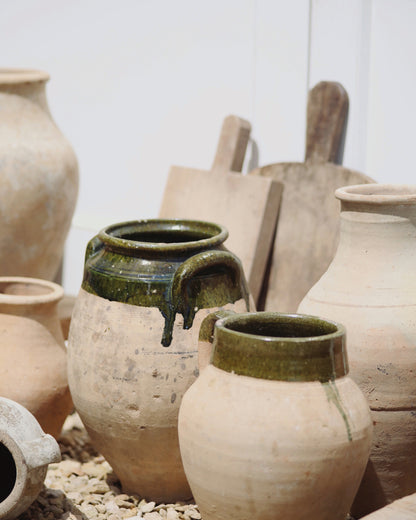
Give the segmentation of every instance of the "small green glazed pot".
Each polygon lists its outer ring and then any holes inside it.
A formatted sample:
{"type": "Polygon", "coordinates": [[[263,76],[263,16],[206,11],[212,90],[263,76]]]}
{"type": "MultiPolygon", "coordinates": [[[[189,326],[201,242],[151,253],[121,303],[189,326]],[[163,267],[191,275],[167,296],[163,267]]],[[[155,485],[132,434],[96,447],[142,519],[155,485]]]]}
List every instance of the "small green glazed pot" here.
{"type": "Polygon", "coordinates": [[[371,444],[372,426],[368,405],[362,392],[349,376],[345,346],[345,328],[337,323],[313,316],[265,312],[228,315],[219,312],[205,318],[200,327],[200,347],[213,343],[211,362],[204,367],[196,381],[183,396],[178,421],[180,448],[184,467],[193,495],[204,520],[272,520],[283,518],[290,520],[345,520],[348,514],[366,467],[371,444]]]}
{"type": "Polygon", "coordinates": [[[226,229],[218,224],[188,220],[168,220],[155,219],[128,222],[108,226],[89,242],[86,252],[84,275],[82,287],[85,291],[110,300],[145,307],[158,307],[165,320],[165,325],[161,343],[165,348],[171,344],[173,326],[177,313],[183,316],[185,330],[191,327],[197,310],[220,307],[243,298],[249,310],[248,290],[240,260],[222,245],[228,236],[226,229]]]}

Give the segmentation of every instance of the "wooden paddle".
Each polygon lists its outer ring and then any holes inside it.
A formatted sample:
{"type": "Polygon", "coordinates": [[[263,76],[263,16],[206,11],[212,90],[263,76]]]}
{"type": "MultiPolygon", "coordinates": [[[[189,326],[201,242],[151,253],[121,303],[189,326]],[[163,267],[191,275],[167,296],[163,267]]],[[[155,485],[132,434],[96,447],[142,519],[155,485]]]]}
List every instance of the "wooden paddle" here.
{"type": "Polygon", "coordinates": [[[375,182],[366,175],[335,164],[342,155],[343,138],[348,108],[348,96],[341,84],[333,82],[320,82],[309,92],[307,114],[306,151],[304,163],[283,163],[273,164],[255,169],[249,174],[273,179],[283,184],[283,194],[280,208],[279,219],[272,256],[267,276],[258,308],[272,311],[295,312],[301,300],[326,270],[335,252],[338,240],[339,216],[339,205],[334,196],[335,189],[347,185],[375,182]]]}
{"type": "Polygon", "coordinates": [[[175,166],[171,167],[167,181],[159,214],[159,218],[183,218],[213,221],[224,225],[229,230],[229,237],[225,243],[226,247],[241,259],[254,301],[258,299],[275,232],[281,194],[281,185],[270,178],[242,175],[241,171],[251,128],[250,123],[232,114],[224,120],[213,165],[211,171],[207,171],[175,166]]]}

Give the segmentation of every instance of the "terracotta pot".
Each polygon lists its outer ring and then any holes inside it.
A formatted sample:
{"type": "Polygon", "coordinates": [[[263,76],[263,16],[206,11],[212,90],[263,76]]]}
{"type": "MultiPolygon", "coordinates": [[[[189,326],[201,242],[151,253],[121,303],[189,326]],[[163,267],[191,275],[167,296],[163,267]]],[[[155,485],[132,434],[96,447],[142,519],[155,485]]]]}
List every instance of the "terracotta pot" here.
{"type": "Polygon", "coordinates": [[[343,326],[311,316],[290,315],[266,312],[238,315],[221,319],[216,323],[212,361],[201,373],[197,380],[184,395],[179,415],[179,435],[182,460],[195,499],[204,520],[273,520],[280,518],[287,520],[345,520],[363,474],[370,450],[372,425],[367,403],[359,388],[347,375],[348,370],[343,326]]]}
{"type": "Polygon", "coordinates": [[[20,277],[0,277],[0,395],[18,402],[30,411],[36,418],[44,431],[58,437],[65,419],[73,406],[69,391],[66,370],[66,352],[60,324],[57,313],[57,304],[63,295],[63,289],[59,285],[44,280],[20,277]]]}
{"type": "Polygon", "coordinates": [[[0,397],[0,519],[9,520],[17,517],[29,507],[41,491],[49,462],[60,462],[61,456],[58,444],[53,437],[43,432],[39,424],[31,413],[19,404],[6,398],[0,397]]]}
{"type": "Polygon", "coordinates": [[[96,447],[107,459],[120,479],[124,490],[156,501],[170,501],[189,498],[191,494],[182,468],[177,435],[177,419],[180,402],[185,391],[195,380],[198,374],[197,359],[197,335],[201,320],[214,309],[221,307],[244,311],[249,307],[247,288],[240,261],[222,245],[228,234],[221,226],[197,221],[151,220],[109,226],[88,244],[83,283],[74,308],[69,335],[69,383],[76,408],[96,447]]]}
{"type": "Polygon", "coordinates": [[[2,188],[0,192],[0,220],[2,224],[2,232],[0,242],[0,270],[2,275],[14,275],[53,279],[59,268],[66,236],[69,229],[76,201],[78,186],[78,170],[76,158],[72,149],[52,119],[46,102],[45,85],[50,77],[44,72],[31,70],[9,69],[0,69],[0,179],[2,188]]]}
{"type": "Polygon", "coordinates": [[[336,191],[336,196],[341,202],[341,220],[340,241],[337,253],[327,271],[307,295],[299,307],[299,311],[311,313],[342,322],[347,328],[351,376],[364,392],[370,405],[375,430],[371,456],[353,511],[354,516],[361,516],[377,509],[398,498],[416,491],[416,353],[416,227],[416,186],[380,185],[348,186],[336,191]]]}

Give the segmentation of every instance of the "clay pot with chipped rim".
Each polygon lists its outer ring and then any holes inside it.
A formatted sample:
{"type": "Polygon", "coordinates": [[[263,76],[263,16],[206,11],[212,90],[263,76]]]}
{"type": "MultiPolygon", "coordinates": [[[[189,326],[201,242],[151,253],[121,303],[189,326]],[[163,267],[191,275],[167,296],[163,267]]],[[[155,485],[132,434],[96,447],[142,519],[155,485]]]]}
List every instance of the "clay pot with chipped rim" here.
{"type": "Polygon", "coordinates": [[[53,120],[47,103],[46,86],[49,76],[46,72],[37,70],[0,68],[0,180],[2,188],[0,192],[0,220],[2,224],[0,243],[0,271],[3,276],[22,276],[53,280],[60,268],[65,240],[70,227],[78,192],[78,166],[74,151],[53,120]]]}
{"type": "Polygon", "coordinates": [[[107,227],[91,240],[87,248],[83,283],[75,304],[69,333],[68,356],[69,382],[75,406],[95,446],[107,459],[120,479],[125,492],[134,493],[151,500],[168,502],[190,498],[191,494],[181,463],[177,431],[177,418],[182,395],[198,376],[197,342],[200,322],[213,310],[222,308],[246,311],[252,307],[240,261],[223,246],[228,233],[221,225],[199,221],[154,219],[117,224],[107,227]]]}
{"type": "Polygon", "coordinates": [[[337,252],[327,271],[305,297],[298,311],[318,314],[326,318],[341,321],[347,328],[351,376],[364,392],[370,405],[374,427],[374,439],[369,463],[353,508],[353,516],[360,517],[382,507],[400,497],[416,492],[416,269],[416,186],[400,185],[369,184],[340,188],[334,193],[341,203],[340,224],[340,240],[337,252]]]}
{"type": "MultiPolygon", "coordinates": [[[[200,376],[184,395],[179,413],[179,435],[182,460],[196,502],[204,520],[274,520],[281,517],[290,520],[345,520],[364,472],[370,450],[372,426],[368,405],[357,385],[349,378],[343,326],[317,317],[264,312],[233,315],[218,320],[215,326],[211,361],[201,372],[200,376]]],[[[209,342],[208,328],[203,324],[201,342],[209,342]]],[[[208,316],[208,323],[212,325],[214,321],[208,316]]]]}
{"type": "Polygon", "coordinates": [[[19,403],[33,414],[45,432],[58,437],[65,419],[73,407],[68,385],[67,375],[66,350],[56,307],[63,295],[62,287],[50,281],[23,277],[0,277],[0,395],[19,403]]]}

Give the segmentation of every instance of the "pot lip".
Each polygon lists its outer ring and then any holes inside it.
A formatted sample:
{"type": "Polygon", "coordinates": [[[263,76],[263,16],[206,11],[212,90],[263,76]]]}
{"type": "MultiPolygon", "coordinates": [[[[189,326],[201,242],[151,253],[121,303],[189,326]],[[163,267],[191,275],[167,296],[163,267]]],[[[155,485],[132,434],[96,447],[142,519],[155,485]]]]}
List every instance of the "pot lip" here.
{"type": "Polygon", "coordinates": [[[220,319],[216,322],[216,327],[226,330],[227,334],[248,339],[266,341],[272,343],[277,343],[282,342],[296,344],[329,340],[330,341],[346,334],[346,330],[343,324],[324,318],[307,314],[291,313],[285,313],[269,311],[263,311],[259,312],[253,312],[239,313],[235,315],[231,315],[220,319]],[[313,336],[299,336],[295,337],[275,336],[260,335],[234,330],[226,326],[240,322],[245,319],[251,321],[260,320],[267,321],[272,319],[282,322],[295,319],[301,320],[305,323],[317,322],[322,325],[328,325],[336,328],[336,330],[330,333],[313,336]]]}
{"type": "Polygon", "coordinates": [[[247,375],[255,378],[293,382],[302,382],[319,381],[323,383],[348,375],[348,363],[345,345],[346,332],[344,326],[328,319],[310,315],[273,312],[265,312],[243,313],[225,317],[217,321],[214,330],[213,346],[211,358],[211,363],[219,369],[239,375],[247,375]],[[286,335],[270,335],[280,322],[286,328],[286,335]],[[291,327],[303,327],[303,335],[292,336],[291,327]],[[254,324],[260,329],[258,334],[252,332],[254,324]],[[237,325],[234,331],[232,325],[237,325]]]}
{"type": "Polygon", "coordinates": [[[50,77],[48,73],[44,71],[35,69],[15,68],[6,68],[0,67],[0,84],[19,84],[23,83],[44,82],[48,81],[50,77]]]}
{"type": "Polygon", "coordinates": [[[395,184],[372,183],[368,184],[359,184],[338,188],[335,192],[335,197],[342,202],[347,202],[362,203],[374,205],[389,205],[406,204],[410,205],[416,203],[416,185],[404,184],[395,184]]]}
{"type": "Polygon", "coordinates": [[[50,303],[59,301],[64,295],[64,291],[63,287],[53,282],[47,280],[29,277],[13,276],[0,276],[0,285],[10,283],[26,285],[36,285],[45,288],[50,289],[49,293],[34,295],[36,294],[5,294],[0,291],[0,304],[5,303],[9,305],[34,304],[50,303]]]}
{"type": "Polygon", "coordinates": [[[151,252],[189,252],[212,248],[222,244],[228,236],[228,232],[224,226],[216,223],[204,221],[185,219],[164,219],[146,219],[113,224],[102,229],[98,235],[99,239],[106,245],[113,249],[121,251],[129,250],[132,252],[136,251],[151,252]],[[152,231],[156,232],[161,230],[174,232],[187,231],[201,232],[207,234],[212,233],[212,235],[202,239],[182,242],[152,242],[133,240],[122,238],[116,235],[129,232],[152,231]]]}

